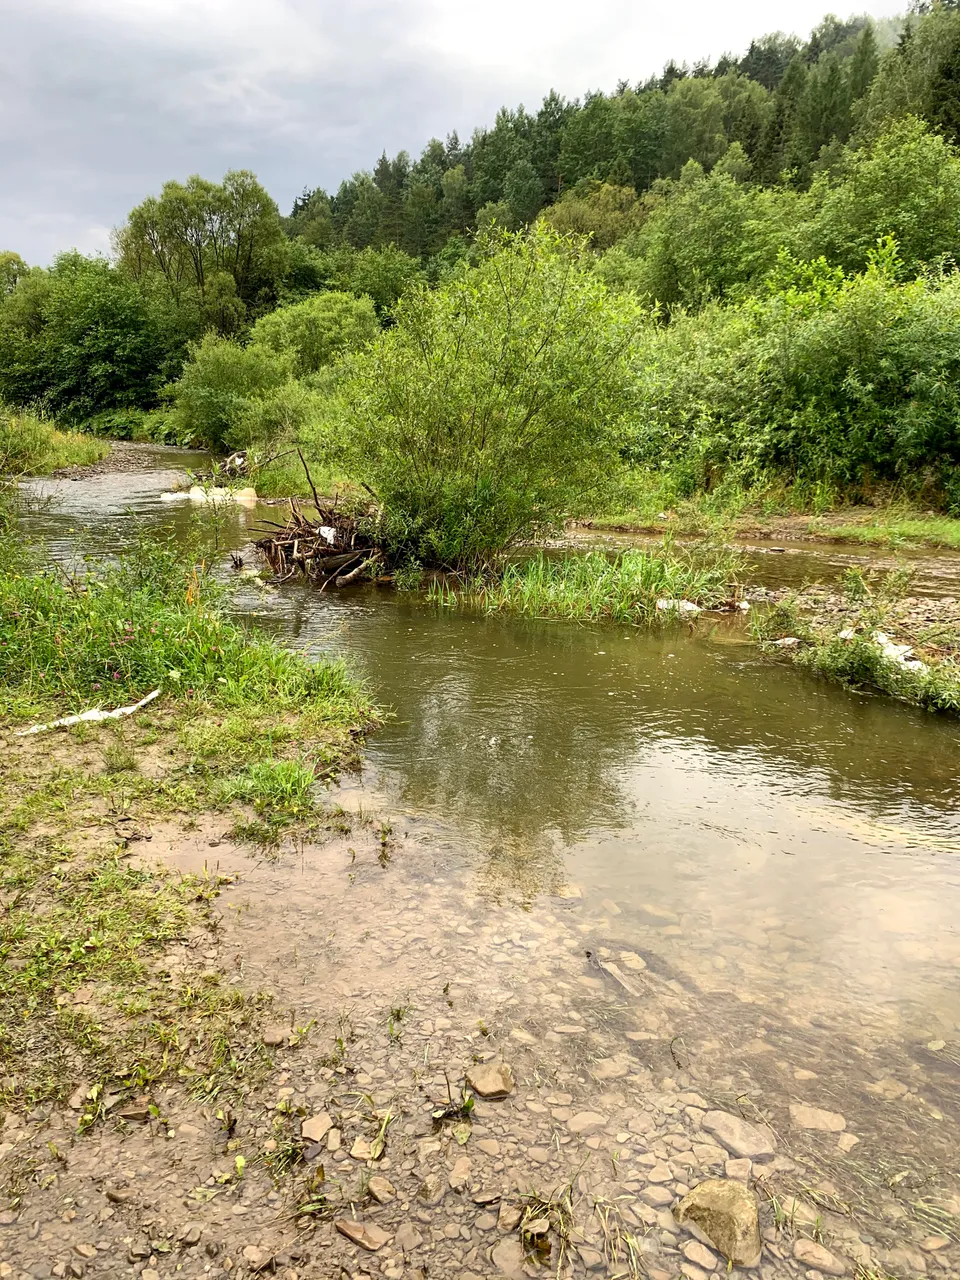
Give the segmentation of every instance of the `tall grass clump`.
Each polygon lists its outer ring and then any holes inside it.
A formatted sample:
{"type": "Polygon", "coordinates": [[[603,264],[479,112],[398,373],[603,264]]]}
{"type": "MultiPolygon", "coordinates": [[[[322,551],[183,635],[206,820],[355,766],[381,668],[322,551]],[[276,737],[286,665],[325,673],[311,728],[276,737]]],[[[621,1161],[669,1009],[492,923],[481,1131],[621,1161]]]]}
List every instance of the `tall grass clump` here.
{"type": "Polygon", "coordinates": [[[381,513],[378,537],[395,561],[414,560],[425,566],[468,570],[493,562],[504,550],[586,507],[606,483],[615,461],[620,428],[633,397],[629,353],[644,316],[636,300],[611,296],[597,276],[584,244],[544,226],[525,234],[493,236],[479,245],[477,266],[461,265],[435,289],[413,287],[398,304],[395,324],[380,335],[369,351],[356,357],[343,396],[342,426],[349,472],[374,495],[381,513]]]}
{"type": "Polygon", "coordinates": [[[89,464],[98,461],[108,454],[110,446],[105,442],[80,433],[59,431],[50,422],[31,411],[11,409],[0,404],[0,476],[9,477],[27,476],[47,473],[60,467],[89,464]]]}
{"type": "Polygon", "coordinates": [[[596,552],[552,558],[542,553],[522,561],[508,563],[497,578],[478,577],[459,587],[449,581],[433,584],[428,597],[443,606],[473,605],[486,611],[585,621],[613,621],[626,624],[641,624],[659,616],[665,620],[677,617],[675,608],[657,608],[658,601],[684,601],[708,608],[730,599],[736,593],[739,559],[735,552],[726,548],[629,550],[612,557],[596,552]]]}

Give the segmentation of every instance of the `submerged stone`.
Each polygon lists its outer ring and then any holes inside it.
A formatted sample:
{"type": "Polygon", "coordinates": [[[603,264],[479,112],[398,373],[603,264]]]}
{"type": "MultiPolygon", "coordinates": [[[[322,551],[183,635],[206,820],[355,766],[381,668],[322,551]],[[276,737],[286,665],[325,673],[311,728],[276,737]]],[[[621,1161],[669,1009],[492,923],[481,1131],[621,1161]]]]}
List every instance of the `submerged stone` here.
{"type": "Polygon", "coordinates": [[[678,1223],[693,1222],[720,1252],[733,1264],[746,1267],[756,1266],[760,1262],[761,1246],[759,1229],[757,1197],[740,1182],[722,1179],[704,1181],[689,1192],[675,1208],[674,1214],[678,1223]]]}

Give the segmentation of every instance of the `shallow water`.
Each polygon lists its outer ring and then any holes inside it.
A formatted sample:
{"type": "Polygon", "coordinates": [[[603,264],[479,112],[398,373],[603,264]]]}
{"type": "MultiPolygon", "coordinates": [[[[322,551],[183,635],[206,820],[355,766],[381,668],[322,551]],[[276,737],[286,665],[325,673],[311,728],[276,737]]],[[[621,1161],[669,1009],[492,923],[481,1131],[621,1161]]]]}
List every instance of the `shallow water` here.
{"type": "MultiPolygon", "coordinates": [[[[520,905],[549,926],[559,909],[582,913],[581,929],[610,949],[629,948],[701,1006],[706,1031],[789,1023],[826,1066],[839,1110],[851,1052],[876,1060],[876,1078],[898,1069],[933,1107],[952,1107],[960,1026],[960,729],[953,721],[837,689],[761,660],[732,619],[691,630],[640,632],[625,628],[491,618],[434,609],[389,591],[365,588],[328,596],[301,586],[274,588],[243,584],[235,605],[241,615],[300,646],[345,656],[394,715],[369,742],[363,778],[345,780],[336,793],[344,807],[380,812],[444,850],[438,873],[475,917],[520,905]]],[[[71,555],[80,531],[89,550],[111,549],[136,516],[150,527],[186,529],[186,507],[158,500],[176,460],[164,453],[155,471],[57,484],[54,504],[27,519],[59,558],[71,555]]],[[[769,585],[779,585],[802,560],[804,576],[837,572],[839,551],[760,556],[769,585]]],[[[221,521],[221,547],[244,548],[260,518],[283,519],[276,511],[230,509],[221,521]]],[[[948,557],[931,557],[917,566],[933,583],[949,582],[948,557]]],[[[849,1089],[863,1089],[863,1064],[850,1073],[849,1089]]],[[[860,551],[841,560],[871,561],[860,551]]]]}

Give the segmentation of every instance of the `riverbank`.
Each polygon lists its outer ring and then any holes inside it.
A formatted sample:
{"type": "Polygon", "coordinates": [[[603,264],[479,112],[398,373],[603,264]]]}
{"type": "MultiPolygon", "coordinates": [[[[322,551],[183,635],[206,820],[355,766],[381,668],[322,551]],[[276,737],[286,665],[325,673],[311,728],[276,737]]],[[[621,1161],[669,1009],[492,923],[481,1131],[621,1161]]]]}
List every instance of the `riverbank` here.
{"type": "Polygon", "coordinates": [[[764,515],[757,513],[716,513],[693,508],[659,516],[634,511],[573,521],[572,527],[661,537],[668,534],[690,537],[722,537],[733,541],[752,540],[795,542],[836,542],[890,549],[926,547],[960,549],[960,520],[938,513],[895,506],[840,508],[820,514],[764,515]]]}
{"type": "MultiPolygon", "coordinates": [[[[534,1262],[575,1278],[598,1274],[693,1280],[727,1271],[720,1249],[676,1220],[677,1207],[698,1183],[720,1184],[758,1207],[763,1276],[795,1280],[809,1273],[910,1277],[951,1271],[960,1253],[959,1202],[949,1190],[951,1145],[928,1091],[893,1045],[877,1046],[855,1091],[837,1086],[836,1065],[850,1050],[843,1035],[819,1036],[786,1013],[755,1027],[733,992],[692,985],[680,957],[696,938],[694,918],[661,905],[587,901],[577,886],[561,882],[530,911],[476,897],[470,878],[449,865],[446,835],[388,810],[375,825],[354,809],[348,835],[287,833],[270,858],[252,858],[223,813],[151,800],[140,790],[122,814],[114,807],[125,786],[90,788],[91,773],[118,743],[114,731],[96,725],[69,758],[39,746],[8,780],[19,788],[31,773],[48,804],[14,816],[21,840],[44,853],[5,882],[5,961],[30,989],[17,1009],[29,1009],[14,1068],[26,1082],[31,1039],[44,1039],[43,1076],[3,1103],[1,1243],[8,1276],[115,1273],[227,1277],[364,1274],[498,1275],[520,1280],[534,1262]],[[57,978],[47,1008],[34,991],[39,958],[57,978]],[[876,1185],[870,1171],[895,1158],[897,1185],[876,1185]],[[72,1030],[68,1049],[50,1019],[72,1030]],[[106,1073],[90,1069],[94,1046],[106,1073]]],[[[126,782],[157,769],[156,724],[125,727],[126,782]]]]}
{"type": "MultiPolygon", "coordinates": [[[[936,717],[904,743],[904,710],[874,702],[855,762],[871,769],[869,815],[836,800],[864,783],[847,775],[859,701],[827,689],[811,698],[801,682],[757,659],[737,627],[727,637],[670,628],[572,626],[425,608],[405,593],[267,591],[241,577],[231,609],[319,655],[348,648],[396,712],[367,750],[397,774],[392,792],[359,781],[305,806],[303,763],[304,725],[277,704],[288,683],[235,680],[236,660],[205,662],[206,625],[171,634],[144,667],[126,636],[151,637],[147,613],[127,607],[119,633],[124,702],[163,664],[185,676],[131,718],[6,741],[13,881],[4,887],[6,956],[27,961],[15,988],[19,1008],[43,979],[47,1012],[33,1031],[66,1081],[51,1091],[27,1019],[3,1018],[16,1031],[4,1080],[33,1080],[4,1105],[0,1174],[8,1198],[0,1242],[15,1279],[48,1269],[214,1276],[348,1274],[519,1275],[535,1255],[579,1279],[605,1271],[664,1280],[724,1273],[722,1254],[678,1223],[673,1210],[698,1182],[717,1180],[757,1197],[765,1276],[793,1280],[822,1267],[898,1277],[957,1269],[960,1179],[952,1136],[956,1017],[930,968],[898,972],[929,954],[955,974],[949,891],[915,851],[947,838],[922,824],[938,770],[955,777],[953,741],[936,717]],[[863,890],[865,871],[841,821],[884,854],[888,877],[906,840],[903,878],[863,890]],[[467,1081],[504,1063],[505,1098],[483,1098],[467,1081]],[[888,798],[880,762],[898,759],[888,798]],[[878,819],[892,806],[906,832],[878,819]]],[[[34,624],[24,608],[8,606],[21,715],[75,709],[96,682],[74,629],[34,624]],[[44,704],[50,670],[74,680],[71,699],[44,704]]],[[[154,579],[165,609],[202,603],[189,578],[164,578],[145,561],[133,580],[154,579]]],[[[97,663],[116,657],[114,635],[95,629],[97,663]]],[[[332,737],[336,766],[354,738],[332,737]]]]}

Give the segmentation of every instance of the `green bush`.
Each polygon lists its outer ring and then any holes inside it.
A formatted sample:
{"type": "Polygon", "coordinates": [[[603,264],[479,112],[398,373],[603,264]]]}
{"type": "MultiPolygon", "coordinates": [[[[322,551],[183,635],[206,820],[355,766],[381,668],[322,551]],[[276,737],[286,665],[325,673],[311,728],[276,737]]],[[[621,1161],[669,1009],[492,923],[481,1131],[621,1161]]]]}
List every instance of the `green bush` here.
{"type": "Polygon", "coordinates": [[[256,402],[277,391],[290,377],[290,356],[278,354],[266,345],[243,347],[236,342],[209,332],[200,342],[191,347],[190,357],[179,380],[166,388],[174,406],[169,415],[169,427],[181,443],[214,447],[245,445],[247,441],[241,424],[256,402]]]}
{"type": "Polygon", "coordinates": [[[476,268],[461,268],[432,291],[421,288],[406,295],[398,307],[396,325],[382,334],[369,352],[357,357],[343,396],[345,437],[352,473],[375,493],[382,508],[381,535],[399,560],[414,559],[425,565],[468,566],[484,562],[588,501],[609,475],[620,421],[631,403],[630,349],[643,317],[631,299],[613,299],[591,269],[582,244],[543,225],[527,236],[503,234],[487,241],[476,268]]]}
{"type": "Polygon", "coordinates": [[[960,464],[960,277],[951,273],[900,283],[901,264],[892,241],[876,248],[866,272],[848,277],[822,260],[805,265],[783,255],[764,296],[735,307],[710,306],[696,316],[679,314],[667,328],[647,329],[637,363],[641,407],[626,455],[646,468],[670,472],[680,497],[736,479],[747,486],[782,477],[831,487],[852,498],[883,481],[945,495],[960,464]]]}
{"type": "Polygon", "coordinates": [[[358,298],[343,292],[325,292],[316,294],[301,302],[282,307],[258,320],[251,331],[250,346],[266,349],[282,357],[289,357],[293,373],[298,377],[315,373],[344,353],[361,349],[369,344],[380,330],[373,303],[369,298],[358,298]]]}

